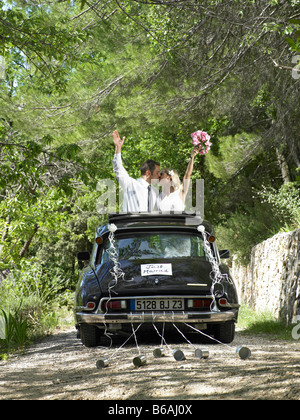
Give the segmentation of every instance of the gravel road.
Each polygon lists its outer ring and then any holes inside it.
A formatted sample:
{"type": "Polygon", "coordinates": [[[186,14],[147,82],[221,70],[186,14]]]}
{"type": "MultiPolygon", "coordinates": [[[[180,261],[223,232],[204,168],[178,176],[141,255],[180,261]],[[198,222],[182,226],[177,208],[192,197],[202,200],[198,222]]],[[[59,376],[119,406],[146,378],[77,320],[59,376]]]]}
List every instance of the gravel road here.
{"type": "Polygon", "coordinates": [[[96,400],[188,400],[211,399],[300,399],[300,342],[271,340],[265,337],[247,336],[238,331],[234,342],[229,346],[217,344],[196,344],[196,347],[209,350],[209,359],[198,359],[194,357],[195,348],[182,339],[172,337],[166,339],[171,350],[179,348],[185,353],[186,361],[175,361],[170,350],[166,357],[154,358],[153,351],[160,344],[156,337],[148,337],[146,342],[138,341],[141,353],[147,355],[147,364],[137,369],[133,364],[133,358],[138,354],[135,342],[130,341],[114,355],[126,338],[119,339],[110,348],[108,345],[90,349],[84,348],[73,329],[60,332],[27,349],[24,355],[11,357],[7,362],[0,362],[0,399],[25,400],[31,399],[50,400],[96,400]],[[251,349],[251,359],[243,360],[236,355],[235,350],[238,345],[245,345],[251,349]],[[96,360],[113,356],[108,367],[101,369],[96,369],[96,360]]]}

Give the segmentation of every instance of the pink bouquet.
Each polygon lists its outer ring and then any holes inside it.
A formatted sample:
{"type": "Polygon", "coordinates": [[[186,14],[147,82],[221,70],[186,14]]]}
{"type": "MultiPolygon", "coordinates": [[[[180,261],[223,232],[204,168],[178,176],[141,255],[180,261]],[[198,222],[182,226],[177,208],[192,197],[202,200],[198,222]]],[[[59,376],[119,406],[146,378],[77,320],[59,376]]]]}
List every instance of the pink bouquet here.
{"type": "Polygon", "coordinates": [[[212,144],[210,141],[210,137],[211,138],[206,132],[199,130],[191,134],[192,139],[191,142],[194,146],[199,148],[199,154],[203,155],[208,153],[212,144]]]}

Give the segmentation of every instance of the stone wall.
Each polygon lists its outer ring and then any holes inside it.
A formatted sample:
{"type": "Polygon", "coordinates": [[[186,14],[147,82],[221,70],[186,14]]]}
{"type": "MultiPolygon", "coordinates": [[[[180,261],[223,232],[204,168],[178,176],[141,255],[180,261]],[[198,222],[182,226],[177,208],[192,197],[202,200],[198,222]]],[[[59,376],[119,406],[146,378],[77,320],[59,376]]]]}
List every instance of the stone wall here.
{"type": "Polygon", "coordinates": [[[284,233],[280,233],[269,239],[259,244],[252,249],[250,263],[245,267],[239,265],[234,258],[233,260],[231,272],[238,289],[240,303],[247,305],[258,311],[269,311],[274,315],[276,319],[283,319],[288,323],[292,322],[292,318],[300,309],[300,228],[291,232],[284,233]]]}

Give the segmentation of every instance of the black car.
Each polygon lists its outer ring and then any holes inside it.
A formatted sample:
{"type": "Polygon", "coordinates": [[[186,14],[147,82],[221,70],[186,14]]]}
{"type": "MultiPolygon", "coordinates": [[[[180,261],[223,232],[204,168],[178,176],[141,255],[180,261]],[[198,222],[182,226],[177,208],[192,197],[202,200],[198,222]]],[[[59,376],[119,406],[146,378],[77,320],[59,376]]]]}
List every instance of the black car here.
{"type": "Polygon", "coordinates": [[[229,251],[218,251],[214,235],[213,226],[196,215],[182,214],[138,213],[140,214],[111,214],[107,224],[100,226],[97,230],[92,252],[78,252],[78,261],[87,261],[79,279],[76,290],[75,307],[76,326],[83,344],[88,347],[98,346],[103,333],[129,333],[141,323],[141,331],[153,330],[153,325],[166,328],[177,326],[182,331],[194,329],[205,333],[224,343],[229,343],[233,340],[239,307],[236,289],[227,266],[220,263],[220,258],[228,258],[229,251]]]}

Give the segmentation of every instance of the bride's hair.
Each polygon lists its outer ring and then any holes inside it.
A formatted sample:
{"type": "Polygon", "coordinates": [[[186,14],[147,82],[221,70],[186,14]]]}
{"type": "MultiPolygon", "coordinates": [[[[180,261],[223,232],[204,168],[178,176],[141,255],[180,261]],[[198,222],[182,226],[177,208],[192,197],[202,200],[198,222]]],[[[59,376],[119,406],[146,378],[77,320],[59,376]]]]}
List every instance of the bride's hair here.
{"type": "Polygon", "coordinates": [[[171,177],[171,184],[173,187],[175,191],[179,189],[181,184],[179,176],[177,172],[169,168],[166,168],[161,170],[161,173],[164,173],[171,177]]]}

